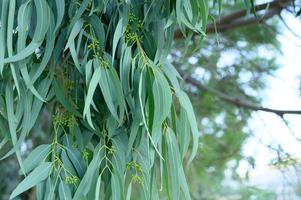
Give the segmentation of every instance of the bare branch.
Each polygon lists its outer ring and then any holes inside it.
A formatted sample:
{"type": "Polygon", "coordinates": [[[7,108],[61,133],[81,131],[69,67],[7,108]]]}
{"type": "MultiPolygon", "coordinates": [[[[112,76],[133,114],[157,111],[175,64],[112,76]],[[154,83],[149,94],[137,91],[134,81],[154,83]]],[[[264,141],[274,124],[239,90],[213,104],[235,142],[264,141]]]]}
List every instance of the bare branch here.
{"type": "MultiPolygon", "coordinates": [[[[216,31],[219,32],[224,32],[230,29],[236,28],[253,24],[259,24],[276,15],[280,13],[281,10],[277,8],[273,9],[269,9],[268,11],[261,15],[250,17],[252,18],[242,19],[236,20],[228,24],[218,24],[216,27],[216,31]]],[[[213,33],[215,32],[215,28],[211,26],[208,26],[207,29],[207,33],[213,33]]]]}
{"type": "Polygon", "coordinates": [[[282,118],[286,114],[296,114],[301,115],[301,110],[285,110],[273,109],[260,106],[256,105],[243,101],[236,97],[229,96],[226,94],[212,88],[206,86],[201,83],[201,82],[190,76],[185,75],[184,71],[177,69],[182,76],[184,77],[184,81],[185,81],[194,86],[202,90],[204,90],[214,95],[220,99],[226,102],[242,108],[257,111],[261,111],[273,113],[277,115],[282,118]]]}

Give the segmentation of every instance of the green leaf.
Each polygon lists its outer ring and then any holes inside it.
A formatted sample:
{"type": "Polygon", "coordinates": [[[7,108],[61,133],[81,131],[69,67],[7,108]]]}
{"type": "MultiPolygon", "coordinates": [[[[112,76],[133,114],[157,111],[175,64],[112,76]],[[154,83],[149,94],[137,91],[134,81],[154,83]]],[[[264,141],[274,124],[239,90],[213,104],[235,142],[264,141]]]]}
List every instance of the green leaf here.
{"type": "Polygon", "coordinates": [[[0,142],[0,151],[2,149],[4,145],[9,141],[7,140],[9,139],[5,138],[1,140],[3,141],[0,142]]]}
{"type": "Polygon", "coordinates": [[[94,14],[93,15],[86,19],[84,19],[93,26],[93,30],[95,31],[95,35],[97,39],[97,40],[102,47],[105,46],[105,42],[106,42],[104,26],[102,22],[98,16],[94,14]]]}
{"type": "Polygon", "coordinates": [[[187,182],[184,172],[183,166],[180,166],[179,169],[179,180],[181,188],[181,189],[183,192],[184,196],[186,200],[191,200],[191,198],[188,185],[187,182]]]}
{"type": "Polygon", "coordinates": [[[121,83],[119,79],[118,75],[115,69],[116,68],[110,67],[109,66],[108,77],[111,83],[110,85],[112,89],[111,90],[112,93],[115,93],[111,95],[114,96],[115,102],[117,103],[118,107],[117,109],[116,107],[116,112],[118,109],[119,113],[119,121],[122,122],[124,117],[125,107],[126,109],[125,103],[124,96],[121,83]]]}
{"type": "Polygon", "coordinates": [[[82,156],[78,150],[73,148],[74,147],[66,147],[65,149],[69,158],[76,170],[78,175],[80,176],[78,177],[82,177],[84,175],[86,166],[85,167],[85,163],[82,157],[82,156]]]}
{"type": "Polygon", "coordinates": [[[111,178],[111,182],[112,194],[112,200],[118,200],[123,198],[121,198],[123,191],[120,191],[119,181],[117,175],[115,174],[113,174],[111,178]]]}
{"type": "Polygon", "coordinates": [[[130,129],[130,131],[131,129],[128,143],[127,154],[128,154],[132,151],[133,145],[135,141],[136,138],[137,140],[137,135],[139,131],[140,123],[141,119],[140,119],[136,117],[137,118],[134,118],[130,129]]]}
{"type": "Polygon", "coordinates": [[[72,195],[69,187],[70,186],[66,185],[62,180],[59,185],[59,195],[60,199],[65,200],[72,200],[72,195]]]}
{"type": "Polygon", "coordinates": [[[36,185],[36,200],[44,200],[44,196],[46,191],[45,192],[46,186],[46,185],[45,181],[44,181],[40,182],[40,183],[36,185]]]}
{"type": "Polygon", "coordinates": [[[100,190],[101,186],[101,175],[100,175],[97,180],[96,188],[95,193],[95,200],[101,199],[100,198],[100,194],[101,188],[100,190]]]}
{"type": "Polygon", "coordinates": [[[105,101],[108,108],[115,119],[120,123],[121,123],[120,119],[119,119],[113,98],[112,93],[113,92],[111,88],[110,89],[110,85],[109,80],[110,82],[109,74],[107,73],[109,73],[107,69],[99,65],[98,62],[95,62],[94,66],[100,68],[100,74],[99,85],[105,101]]]}
{"type": "Polygon", "coordinates": [[[51,147],[51,145],[49,144],[44,144],[35,148],[28,156],[23,162],[24,167],[25,171],[26,174],[36,167],[44,160],[50,151],[51,147]]]}
{"type": "Polygon", "coordinates": [[[186,93],[182,91],[180,91],[176,93],[176,95],[183,109],[186,111],[190,125],[192,133],[192,137],[193,143],[192,152],[188,162],[188,164],[192,162],[193,158],[196,156],[198,148],[200,133],[199,135],[196,119],[192,105],[186,93]]]}
{"type": "Polygon", "coordinates": [[[155,77],[152,88],[152,90],[154,101],[154,115],[152,131],[152,136],[156,144],[161,134],[161,128],[162,124],[167,117],[169,115],[172,102],[172,96],[171,92],[170,87],[165,77],[159,72],[155,71],[154,75],[155,77]]]}
{"type": "Polygon", "coordinates": [[[85,68],[85,76],[86,86],[90,86],[89,85],[92,75],[92,68],[93,60],[89,60],[86,65],[85,68]]]}
{"type": "MultiPolygon", "coordinates": [[[[17,52],[20,52],[25,48],[26,44],[27,30],[26,30],[30,23],[31,5],[28,1],[25,5],[24,3],[19,10],[18,15],[18,29],[20,29],[18,32],[17,48],[17,52]]],[[[31,82],[32,81],[28,71],[26,61],[21,61],[17,64],[20,69],[23,78],[26,85],[35,96],[42,101],[44,101],[44,100],[35,88],[31,82]]],[[[11,53],[10,56],[12,55],[11,53]]]]}
{"type": "Polygon", "coordinates": [[[26,58],[34,53],[36,49],[40,46],[42,42],[34,42],[30,43],[27,47],[26,45],[26,48],[19,52],[17,54],[10,57],[4,59],[4,63],[8,63],[17,62],[22,60],[26,58]]]}
{"type": "Polygon", "coordinates": [[[75,65],[77,69],[78,69],[80,73],[83,73],[83,71],[79,62],[78,55],[75,48],[75,43],[74,41],[77,36],[82,30],[83,24],[83,20],[79,19],[75,24],[70,34],[66,45],[64,50],[67,50],[69,48],[70,51],[75,65]]]}
{"type": "Polygon", "coordinates": [[[70,160],[70,159],[67,154],[65,150],[62,150],[61,154],[61,158],[62,162],[63,163],[65,168],[72,174],[74,175],[77,174],[77,173],[73,164],[70,160]]]}
{"type": "Polygon", "coordinates": [[[175,68],[171,64],[167,63],[163,65],[163,70],[168,79],[172,86],[172,87],[175,91],[176,92],[180,91],[181,89],[178,79],[178,78],[182,78],[181,77],[175,68]]]}
{"type": "Polygon", "coordinates": [[[123,26],[123,18],[121,17],[118,22],[114,33],[113,39],[112,54],[112,64],[114,67],[113,63],[114,65],[114,59],[117,46],[117,45],[119,41],[122,36],[125,29],[123,26]]]}
{"type": "Polygon", "coordinates": [[[36,27],[32,41],[29,45],[26,46],[26,48],[19,52],[15,55],[11,55],[7,58],[4,59],[4,63],[10,63],[20,61],[33,54],[37,48],[41,45],[50,24],[49,16],[50,14],[50,9],[46,1],[42,0],[35,0],[34,2],[36,9],[37,13],[36,20],[37,18],[37,23],[36,27]]]}
{"type": "Polygon", "coordinates": [[[3,0],[2,2],[1,19],[1,23],[0,40],[0,71],[1,75],[2,75],[4,67],[5,62],[4,61],[5,56],[6,52],[6,41],[7,17],[7,13],[9,10],[9,0],[3,0]]]}
{"type": "Polygon", "coordinates": [[[190,125],[188,119],[187,112],[183,110],[182,110],[180,114],[180,115],[179,119],[177,123],[178,129],[178,138],[180,146],[180,150],[181,158],[183,159],[187,152],[189,147],[190,137],[190,125]]]}
{"type": "Polygon", "coordinates": [[[9,56],[12,56],[13,52],[13,33],[15,14],[16,0],[10,0],[8,16],[7,29],[7,48],[9,56]]]}
{"type": "Polygon", "coordinates": [[[53,88],[58,101],[70,112],[76,116],[81,117],[81,114],[76,110],[77,109],[73,107],[75,106],[72,106],[67,98],[64,93],[64,92],[59,83],[55,78],[53,81],[53,88]]]}
{"type": "MultiPolygon", "coordinates": [[[[99,81],[100,81],[101,75],[101,66],[97,67],[96,68],[91,79],[88,90],[87,95],[85,100],[85,104],[83,113],[83,117],[85,117],[90,110],[90,106],[92,102],[95,91],[99,81]]],[[[89,113],[89,118],[87,119],[90,126],[94,129],[94,127],[89,113]]]]}
{"type": "Polygon", "coordinates": [[[131,79],[130,75],[132,64],[132,56],[131,47],[126,47],[122,56],[122,58],[120,62],[119,70],[120,76],[120,80],[122,87],[124,95],[131,109],[132,109],[135,107],[132,96],[131,95],[131,79]]]}
{"type": "MultiPolygon", "coordinates": [[[[55,34],[52,29],[49,29],[46,38],[46,43],[44,55],[41,61],[38,65],[40,66],[36,69],[34,74],[30,80],[29,84],[30,86],[34,84],[39,77],[40,79],[41,74],[42,74],[49,63],[50,59],[52,55],[55,43],[55,34]]],[[[51,15],[51,20],[53,23],[53,15],[51,15]]]]}
{"type": "Polygon", "coordinates": [[[55,32],[57,31],[62,22],[65,12],[65,0],[55,0],[57,13],[56,25],[54,31],[55,32]]]}
{"type": "Polygon", "coordinates": [[[49,177],[46,182],[46,190],[44,195],[45,195],[43,200],[45,199],[46,200],[55,200],[55,184],[51,177],[49,177]]]}
{"type": "MultiPolygon", "coordinates": [[[[205,34],[206,32],[207,24],[209,11],[208,6],[208,1],[206,0],[200,0],[199,2],[198,0],[200,11],[202,22],[202,30],[205,34]]],[[[221,7],[220,10],[219,12],[221,12],[221,7]]]]}
{"type": "Polygon", "coordinates": [[[80,18],[84,12],[91,1],[92,0],[83,0],[80,4],[80,6],[76,13],[72,19],[71,24],[70,22],[70,27],[74,27],[74,25],[80,18]]]}
{"type": "Polygon", "coordinates": [[[35,186],[48,177],[51,169],[52,163],[48,162],[46,162],[41,164],[36,168],[27,176],[25,178],[21,183],[20,182],[16,188],[15,188],[10,197],[10,199],[12,199],[16,197],[20,194],[35,186]]]}
{"type": "Polygon", "coordinates": [[[37,14],[37,24],[35,32],[33,37],[33,41],[38,42],[39,42],[45,39],[44,38],[48,30],[50,23],[50,9],[47,3],[47,1],[43,0],[34,0],[35,5],[37,14]]]}
{"type": "Polygon", "coordinates": [[[100,164],[100,158],[101,160],[99,148],[96,148],[93,158],[88,167],[83,178],[82,179],[74,195],[73,200],[79,200],[83,199],[83,197],[87,195],[91,188],[92,179],[97,179],[99,174],[95,175],[100,164]]]}
{"type": "Polygon", "coordinates": [[[18,122],[16,117],[14,113],[14,107],[13,102],[14,104],[13,93],[13,89],[12,85],[8,83],[6,87],[6,101],[7,109],[6,107],[8,120],[10,134],[14,149],[16,153],[17,158],[23,174],[25,174],[25,172],[21,156],[18,143],[17,142],[17,134],[16,132],[17,128],[17,124],[18,122]]]}
{"type": "Polygon", "coordinates": [[[167,151],[167,156],[168,154],[167,160],[169,169],[168,170],[170,181],[172,197],[173,200],[175,200],[179,199],[180,195],[180,191],[179,170],[180,165],[179,154],[178,145],[175,136],[173,132],[170,128],[167,128],[165,135],[166,135],[167,151]]]}
{"type": "Polygon", "coordinates": [[[131,200],[132,190],[132,182],[131,182],[128,187],[127,192],[126,200],[131,200]]]}
{"type": "Polygon", "coordinates": [[[140,110],[141,108],[143,122],[146,129],[146,131],[153,147],[156,151],[158,155],[159,155],[162,160],[163,158],[157,147],[157,145],[152,138],[149,128],[149,125],[147,124],[146,117],[144,109],[144,105],[142,104],[144,104],[142,98],[142,88],[144,73],[144,68],[143,68],[140,75],[139,82],[139,89],[138,87],[139,93],[139,98],[140,110]]]}

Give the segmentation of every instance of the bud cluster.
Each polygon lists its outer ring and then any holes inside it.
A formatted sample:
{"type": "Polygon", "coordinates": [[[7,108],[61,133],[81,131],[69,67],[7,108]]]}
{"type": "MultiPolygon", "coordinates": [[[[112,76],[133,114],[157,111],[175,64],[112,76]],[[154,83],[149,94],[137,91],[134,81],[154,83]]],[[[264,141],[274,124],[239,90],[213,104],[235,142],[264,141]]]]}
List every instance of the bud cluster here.
{"type": "Polygon", "coordinates": [[[76,123],[76,118],[70,113],[62,109],[58,108],[56,111],[55,115],[53,117],[53,124],[57,127],[67,127],[71,128],[75,126],[77,122],[76,123]]]}
{"type": "Polygon", "coordinates": [[[137,40],[141,41],[142,39],[142,33],[144,25],[144,24],[141,19],[140,19],[135,15],[132,13],[130,13],[129,17],[129,21],[125,31],[125,39],[127,43],[131,45],[135,43],[137,40]]]}
{"type": "Polygon", "coordinates": [[[69,184],[75,185],[79,183],[79,178],[76,176],[67,176],[66,179],[66,183],[69,184]]]}

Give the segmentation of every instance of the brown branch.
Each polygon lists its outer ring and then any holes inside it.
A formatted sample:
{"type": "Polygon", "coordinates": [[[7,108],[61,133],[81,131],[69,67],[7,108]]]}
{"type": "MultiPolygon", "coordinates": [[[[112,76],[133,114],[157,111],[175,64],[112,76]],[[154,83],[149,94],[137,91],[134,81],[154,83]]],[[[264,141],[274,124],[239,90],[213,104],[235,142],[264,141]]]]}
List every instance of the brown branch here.
{"type": "MultiPolygon", "coordinates": [[[[228,30],[231,29],[256,23],[261,23],[266,20],[280,13],[282,9],[286,8],[288,6],[292,3],[292,0],[276,0],[271,2],[270,2],[258,5],[257,5],[252,9],[253,13],[260,13],[261,11],[265,11],[265,13],[259,15],[251,14],[252,16],[251,18],[249,13],[250,13],[248,9],[243,9],[222,17],[220,19],[216,24],[212,23],[208,24],[206,30],[206,34],[215,33],[215,25],[218,32],[223,32],[228,30]]],[[[181,39],[184,37],[181,31],[177,30],[174,35],[174,39],[181,39]]]]}
{"type": "Polygon", "coordinates": [[[213,25],[209,24],[206,30],[206,33],[215,33],[215,31],[220,32],[224,32],[228,30],[236,28],[253,24],[259,24],[265,21],[274,16],[279,14],[281,10],[277,8],[273,8],[275,9],[270,9],[265,13],[261,15],[256,16],[246,19],[240,20],[236,20],[230,23],[226,24],[220,24],[216,25],[216,30],[215,27],[213,25]]]}
{"type": "Polygon", "coordinates": [[[243,101],[236,97],[231,97],[226,94],[212,88],[208,87],[204,85],[199,81],[190,76],[185,76],[185,74],[183,70],[177,69],[182,76],[184,77],[184,81],[185,81],[194,86],[202,90],[204,90],[208,92],[222,100],[226,102],[242,108],[257,111],[261,111],[273,113],[281,117],[282,119],[285,114],[296,114],[301,115],[301,110],[285,110],[273,109],[260,106],[256,105],[243,101]]]}
{"type": "MultiPolygon", "coordinates": [[[[258,12],[264,10],[278,8],[282,8],[287,6],[291,1],[292,0],[276,0],[274,1],[265,3],[257,5],[251,10],[254,12],[258,12]]],[[[246,16],[248,13],[249,15],[249,10],[245,9],[241,10],[223,17],[217,22],[221,24],[226,23],[228,23],[238,18],[240,18],[246,16]]]]}

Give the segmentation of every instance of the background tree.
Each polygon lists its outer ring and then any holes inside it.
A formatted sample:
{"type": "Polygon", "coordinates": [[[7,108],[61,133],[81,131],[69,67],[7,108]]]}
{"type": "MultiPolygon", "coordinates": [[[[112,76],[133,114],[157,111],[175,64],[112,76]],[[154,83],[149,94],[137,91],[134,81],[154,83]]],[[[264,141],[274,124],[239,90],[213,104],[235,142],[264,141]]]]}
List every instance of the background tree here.
{"type": "MultiPolygon", "coordinates": [[[[199,199],[212,199],[228,196],[231,200],[231,196],[240,194],[239,199],[247,199],[252,196],[261,199],[274,199],[276,195],[268,191],[263,191],[258,188],[250,187],[236,174],[236,170],[241,160],[246,160],[251,166],[255,167],[254,158],[244,157],[242,153],[242,147],[248,138],[252,136],[252,131],[247,126],[253,112],[259,110],[274,113],[282,118],[286,114],[300,114],[300,111],[275,110],[259,106],[263,96],[259,92],[265,88],[265,81],[268,76],[272,76],[279,67],[275,59],[281,55],[280,45],[277,39],[280,31],[280,26],[283,22],[281,16],[282,12],[293,9],[289,1],[276,1],[255,5],[254,9],[258,11],[256,16],[244,8],[245,5],[229,1],[224,3],[222,17],[216,16],[216,28],[213,23],[207,26],[207,37],[200,49],[197,42],[186,42],[178,41],[172,55],[171,59],[178,68],[183,77],[186,88],[189,93],[195,108],[200,123],[201,137],[201,146],[197,159],[194,163],[192,171],[190,167],[190,180],[194,187],[194,198],[199,199]],[[225,185],[225,172],[230,170],[232,175],[232,183],[225,185]],[[190,45],[189,51],[181,51],[185,45],[190,45]],[[234,188],[230,188],[235,180],[236,184],[234,188]],[[199,178],[195,178],[197,173],[199,178]]],[[[176,38],[180,39],[180,34],[176,34],[176,38]]],[[[197,37],[193,38],[197,41],[197,37]]]]}

